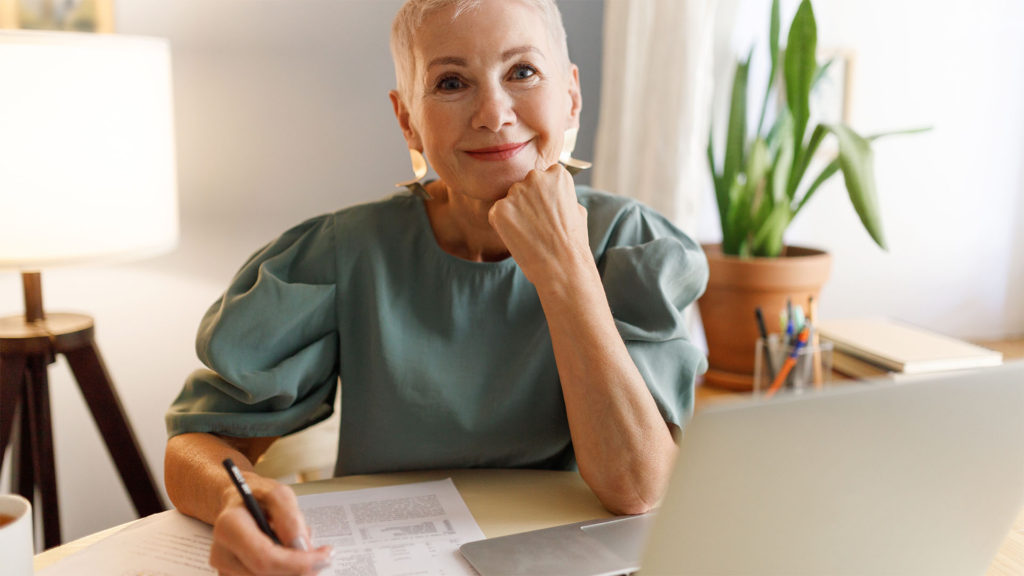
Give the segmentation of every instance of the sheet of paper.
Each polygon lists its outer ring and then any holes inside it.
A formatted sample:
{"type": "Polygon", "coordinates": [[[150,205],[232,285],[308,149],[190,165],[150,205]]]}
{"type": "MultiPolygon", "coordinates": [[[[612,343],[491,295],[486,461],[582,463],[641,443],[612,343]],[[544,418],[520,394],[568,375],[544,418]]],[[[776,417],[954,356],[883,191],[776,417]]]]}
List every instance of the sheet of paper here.
{"type": "Polygon", "coordinates": [[[211,528],[204,523],[171,510],[150,516],[133,523],[109,537],[38,572],[36,576],[106,575],[113,576],[204,576],[217,574],[207,563],[213,534],[211,528]]]}
{"type": "MultiPolygon", "coordinates": [[[[299,503],[313,532],[314,546],[331,545],[335,550],[332,566],[320,573],[324,575],[369,576],[475,575],[458,550],[460,544],[485,538],[451,480],[445,480],[299,497],[299,503]]],[[[216,574],[207,564],[212,534],[209,526],[172,510],[151,516],[130,525],[113,535],[39,572],[37,576],[78,576],[92,574],[108,576],[203,576],[216,574]]]]}
{"type": "Polygon", "coordinates": [[[476,575],[457,549],[463,543],[485,538],[451,480],[440,481],[303,496],[298,499],[312,530],[314,546],[331,545],[335,551],[331,568],[320,574],[355,576],[385,575],[404,576],[435,575],[476,575]]]}

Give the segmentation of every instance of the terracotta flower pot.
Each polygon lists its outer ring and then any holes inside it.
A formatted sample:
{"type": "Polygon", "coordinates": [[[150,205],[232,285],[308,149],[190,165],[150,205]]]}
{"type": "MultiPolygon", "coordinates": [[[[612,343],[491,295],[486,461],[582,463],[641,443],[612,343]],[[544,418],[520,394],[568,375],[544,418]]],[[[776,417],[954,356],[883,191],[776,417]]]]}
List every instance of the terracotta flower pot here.
{"type": "Polygon", "coordinates": [[[780,314],[786,307],[787,299],[806,309],[809,297],[818,300],[820,291],[828,277],[831,265],[831,255],[820,250],[791,246],[785,248],[784,256],[777,258],[743,258],[723,254],[719,244],[703,246],[709,262],[710,275],[707,290],[698,303],[709,351],[709,369],[704,379],[706,385],[737,390],[751,390],[753,386],[755,347],[759,334],[755,318],[755,308],[761,307],[769,333],[778,331],[780,314]]]}

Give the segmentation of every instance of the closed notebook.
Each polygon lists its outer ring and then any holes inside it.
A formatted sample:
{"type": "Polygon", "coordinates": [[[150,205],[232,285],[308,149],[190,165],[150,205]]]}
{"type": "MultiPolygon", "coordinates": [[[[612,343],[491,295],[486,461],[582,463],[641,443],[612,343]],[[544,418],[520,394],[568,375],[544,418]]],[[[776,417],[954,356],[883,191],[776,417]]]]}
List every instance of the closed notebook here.
{"type": "Polygon", "coordinates": [[[821,321],[818,326],[820,336],[833,342],[836,351],[861,359],[889,371],[913,374],[993,366],[1002,364],[1002,354],[964,341],[900,322],[884,318],[859,318],[841,320],[821,321]]]}
{"type": "Polygon", "coordinates": [[[832,356],[832,370],[853,378],[862,379],[887,378],[894,379],[898,373],[853,355],[848,354],[834,349],[832,356]]]}

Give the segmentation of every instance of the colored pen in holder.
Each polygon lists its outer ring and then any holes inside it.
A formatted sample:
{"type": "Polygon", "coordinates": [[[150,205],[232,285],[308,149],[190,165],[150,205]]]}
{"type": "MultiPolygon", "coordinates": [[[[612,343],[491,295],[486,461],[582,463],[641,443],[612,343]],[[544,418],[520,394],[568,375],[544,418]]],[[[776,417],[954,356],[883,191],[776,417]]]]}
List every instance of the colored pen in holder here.
{"type": "Polygon", "coordinates": [[[769,334],[767,340],[758,339],[755,349],[754,393],[767,399],[782,391],[801,392],[823,387],[829,383],[832,366],[832,343],[814,338],[810,327],[806,326],[790,340],[783,334],[769,334]]]}

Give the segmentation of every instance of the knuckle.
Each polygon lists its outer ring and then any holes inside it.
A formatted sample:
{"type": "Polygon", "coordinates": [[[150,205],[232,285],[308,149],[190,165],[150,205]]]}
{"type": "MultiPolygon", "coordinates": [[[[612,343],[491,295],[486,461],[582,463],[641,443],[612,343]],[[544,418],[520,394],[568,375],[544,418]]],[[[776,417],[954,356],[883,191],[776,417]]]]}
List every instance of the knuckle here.
{"type": "Polygon", "coordinates": [[[277,484],[263,496],[265,501],[269,505],[277,507],[292,507],[297,501],[293,491],[288,487],[282,484],[277,484]]]}
{"type": "Polygon", "coordinates": [[[508,204],[507,200],[500,200],[493,205],[489,211],[490,219],[494,221],[503,219],[506,213],[508,204]]]}

